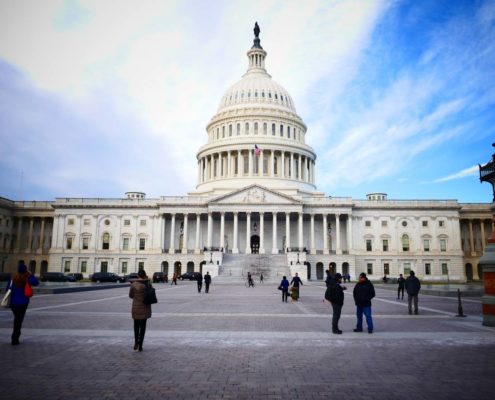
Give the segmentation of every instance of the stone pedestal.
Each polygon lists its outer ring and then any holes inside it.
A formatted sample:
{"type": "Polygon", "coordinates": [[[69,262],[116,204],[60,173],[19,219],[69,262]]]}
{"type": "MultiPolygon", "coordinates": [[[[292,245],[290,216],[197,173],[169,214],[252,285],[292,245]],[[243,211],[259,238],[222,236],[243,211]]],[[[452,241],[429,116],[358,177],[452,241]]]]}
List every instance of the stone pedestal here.
{"type": "Polygon", "coordinates": [[[484,256],[479,260],[479,265],[482,266],[484,285],[484,295],[482,299],[483,325],[495,327],[495,243],[491,242],[486,246],[484,256]]]}

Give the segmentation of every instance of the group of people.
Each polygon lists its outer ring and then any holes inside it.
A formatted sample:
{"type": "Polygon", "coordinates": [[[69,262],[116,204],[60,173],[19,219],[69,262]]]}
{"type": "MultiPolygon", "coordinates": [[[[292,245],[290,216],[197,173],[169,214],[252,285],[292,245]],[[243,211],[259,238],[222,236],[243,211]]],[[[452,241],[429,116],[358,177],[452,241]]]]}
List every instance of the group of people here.
{"type": "MultiPolygon", "coordinates": [[[[375,291],[373,285],[364,272],[359,274],[359,279],[353,290],[353,296],[356,308],[356,314],[357,322],[354,332],[363,332],[363,315],[365,315],[368,333],[372,334],[374,328],[372,316],[371,301],[375,296],[375,291]]],[[[332,321],[332,332],[335,334],[342,334],[342,330],[339,329],[338,325],[344,301],[344,291],[346,288],[342,283],[343,276],[338,272],[333,277],[328,269],[326,283],[327,289],[325,293],[325,299],[331,303],[333,312],[332,321]]],[[[414,271],[410,271],[410,275],[406,280],[401,273],[398,282],[398,300],[402,291],[402,300],[404,295],[404,287],[408,295],[408,311],[411,316],[414,307],[414,314],[418,315],[418,296],[421,286],[419,280],[415,275],[414,271]]]]}
{"type": "Polygon", "coordinates": [[[290,291],[291,300],[298,301],[299,297],[299,292],[300,288],[303,284],[301,279],[299,277],[297,272],[290,283],[285,275],[284,275],[278,289],[282,291],[282,302],[287,302],[288,296],[290,291]]]}
{"type": "Polygon", "coordinates": [[[201,274],[199,272],[196,277],[196,278],[198,290],[198,293],[201,293],[202,288],[203,280],[204,279],[205,287],[205,293],[209,293],[209,287],[212,281],[211,276],[207,270],[207,272],[203,278],[201,274]]]}

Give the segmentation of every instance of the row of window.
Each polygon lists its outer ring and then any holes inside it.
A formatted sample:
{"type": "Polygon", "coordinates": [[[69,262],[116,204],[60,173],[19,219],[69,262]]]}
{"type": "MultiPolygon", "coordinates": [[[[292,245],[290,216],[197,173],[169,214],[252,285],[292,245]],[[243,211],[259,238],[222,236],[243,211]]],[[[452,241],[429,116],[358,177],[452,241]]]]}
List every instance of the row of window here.
{"type": "Polygon", "coordinates": [[[242,134],[247,135],[252,134],[257,135],[259,134],[277,136],[300,141],[302,137],[300,129],[296,129],[296,127],[286,126],[282,124],[278,125],[272,122],[269,132],[269,125],[265,121],[261,126],[257,121],[252,124],[245,121],[243,130],[241,130],[242,126],[240,123],[225,125],[215,128],[210,132],[211,136],[211,140],[215,138],[216,140],[223,139],[227,137],[238,136],[242,134]]]}
{"type": "MultiPolygon", "coordinates": [[[[110,233],[103,233],[101,241],[101,250],[109,250],[110,246],[110,233]]],[[[81,248],[88,251],[90,242],[90,236],[83,236],[82,239],[81,248]]],[[[69,250],[73,248],[74,238],[73,236],[66,236],[66,249],[69,250]]],[[[122,250],[129,250],[130,237],[122,237],[122,250]]],[[[146,250],[146,238],[140,237],[139,240],[139,250],[146,250]]]]}
{"type": "MultiPolygon", "coordinates": [[[[91,224],[91,218],[84,218],[83,221],[83,225],[86,226],[90,226],[91,224]]],[[[67,225],[71,226],[75,225],[75,218],[68,218],[67,221],[67,225]]],[[[131,224],[131,219],[124,219],[123,221],[123,225],[126,226],[130,226],[131,224]]],[[[147,224],[147,220],[142,218],[139,222],[140,227],[141,226],[146,226],[147,224]]],[[[111,223],[110,219],[105,219],[104,221],[104,225],[109,226],[111,223]]]]}
{"type": "MultiPolygon", "coordinates": [[[[81,260],[80,263],[79,272],[84,274],[88,272],[88,260],[81,260]]],[[[68,259],[64,259],[64,272],[67,273],[71,272],[71,268],[72,260],[68,259]]],[[[128,261],[121,261],[121,274],[128,274],[128,261]]],[[[108,272],[108,261],[100,261],[100,272],[108,272]]],[[[138,269],[145,269],[145,261],[138,261],[138,269]]]]}
{"type": "MultiPolygon", "coordinates": [[[[401,243],[402,251],[406,252],[410,251],[410,240],[408,235],[403,235],[401,239],[401,243]]],[[[441,252],[446,252],[447,246],[447,240],[444,238],[439,238],[439,247],[441,252]]],[[[423,251],[428,252],[430,251],[430,247],[431,241],[430,239],[423,239],[423,251]]],[[[389,239],[382,239],[382,251],[387,252],[389,251],[389,239]]],[[[373,251],[373,239],[366,239],[366,251],[373,251]]]]}
{"type": "Polygon", "coordinates": [[[231,93],[225,96],[223,102],[224,106],[230,105],[252,100],[263,100],[271,102],[275,102],[288,106],[286,107],[294,108],[292,100],[290,97],[281,93],[262,90],[258,91],[257,89],[248,89],[246,90],[236,91],[235,93],[231,93]]]}
{"type": "MultiPolygon", "coordinates": [[[[390,263],[383,263],[383,270],[378,271],[374,270],[374,266],[372,262],[369,262],[366,264],[367,268],[367,274],[370,275],[376,274],[379,275],[390,275],[390,263]]],[[[448,263],[443,261],[440,265],[441,269],[441,275],[448,275],[449,273],[448,263]]],[[[424,275],[432,275],[432,264],[428,262],[424,264],[424,275]]],[[[411,270],[411,263],[404,263],[404,276],[408,276],[411,270]]],[[[415,271],[418,272],[420,271],[415,271]]]]}
{"type": "MultiPolygon", "coordinates": [[[[427,220],[423,220],[422,223],[422,227],[426,228],[429,227],[429,221],[427,220]]],[[[445,221],[443,220],[439,220],[438,222],[438,226],[442,228],[445,227],[445,221]]],[[[365,227],[372,227],[372,221],[370,220],[365,220],[365,227]]],[[[387,227],[388,225],[388,221],[386,220],[382,220],[381,222],[381,226],[383,227],[387,227]]],[[[408,226],[408,222],[404,220],[401,224],[404,228],[408,226]]]]}

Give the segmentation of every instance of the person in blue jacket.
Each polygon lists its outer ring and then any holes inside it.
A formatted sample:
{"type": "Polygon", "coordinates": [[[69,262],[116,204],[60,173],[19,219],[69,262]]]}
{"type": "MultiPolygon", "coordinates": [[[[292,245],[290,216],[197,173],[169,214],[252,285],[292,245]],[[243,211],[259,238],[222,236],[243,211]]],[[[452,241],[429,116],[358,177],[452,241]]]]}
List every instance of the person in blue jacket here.
{"type": "Polygon", "coordinates": [[[287,302],[289,286],[289,282],[286,277],[287,276],[283,276],[283,278],[280,284],[279,288],[281,289],[282,293],[282,302],[287,302]]]}
{"type": "Polygon", "coordinates": [[[37,278],[27,270],[25,263],[20,263],[17,269],[17,273],[14,274],[7,287],[11,289],[11,302],[10,307],[14,315],[13,332],[11,338],[11,345],[20,345],[19,338],[20,338],[22,325],[30,300],[31,299],[24,294],[26,283],[27,281],[30,286],[38,286],[39,282],[37,278]]]}

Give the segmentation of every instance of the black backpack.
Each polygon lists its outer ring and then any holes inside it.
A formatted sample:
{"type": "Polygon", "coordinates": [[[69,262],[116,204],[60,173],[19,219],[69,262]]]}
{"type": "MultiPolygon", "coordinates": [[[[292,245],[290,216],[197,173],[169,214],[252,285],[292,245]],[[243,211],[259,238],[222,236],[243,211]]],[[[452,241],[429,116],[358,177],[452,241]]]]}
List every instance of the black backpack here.
{"type": "Polygon", "coordinates": [[[331,302],[332,300],[333,291],[332,290],[332,286],[331,286],[326,289],[325,294],[324,296],[327,301],[331,302]]]}
{"type": "Polygon", "coordinates": [[[155,290],[150,283],[147,283],[145,287],[144,294],[143,302],[145,305],[149,305],[154,304],[158,302],[157,299],[155,290]]]}

